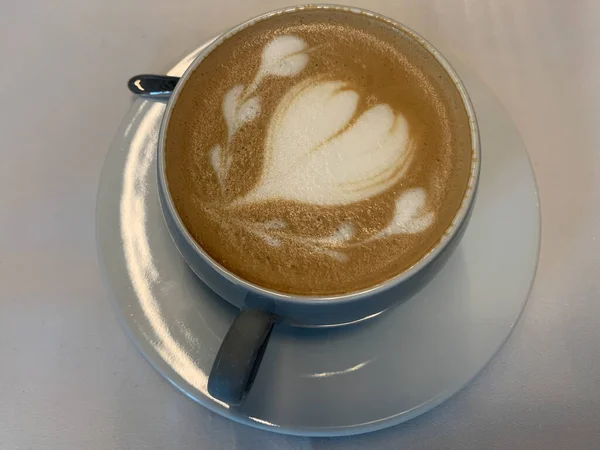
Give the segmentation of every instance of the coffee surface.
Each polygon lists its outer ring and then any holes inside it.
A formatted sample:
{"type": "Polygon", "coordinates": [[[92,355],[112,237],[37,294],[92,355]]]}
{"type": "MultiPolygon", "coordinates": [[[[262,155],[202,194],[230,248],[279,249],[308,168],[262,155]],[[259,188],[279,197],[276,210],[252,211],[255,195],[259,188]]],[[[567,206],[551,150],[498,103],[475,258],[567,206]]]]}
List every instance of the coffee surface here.
{"type": "Polygon", "coordinates": [[[439,62],[413,38],[381,20],[354,13],[318,9],[298,11],[260,21],[231,36],[205,57],[182,88],[167,126],[165,160],[168,187],[177,210],[187,230],[214,260],[243,279],[279,292],[309,295],[329,295],[346,293],[370,287],[395,276],[420,260],[441,239],[462,203],[470,175],[473,156],[469,120],[457,89],[439,62]]]}

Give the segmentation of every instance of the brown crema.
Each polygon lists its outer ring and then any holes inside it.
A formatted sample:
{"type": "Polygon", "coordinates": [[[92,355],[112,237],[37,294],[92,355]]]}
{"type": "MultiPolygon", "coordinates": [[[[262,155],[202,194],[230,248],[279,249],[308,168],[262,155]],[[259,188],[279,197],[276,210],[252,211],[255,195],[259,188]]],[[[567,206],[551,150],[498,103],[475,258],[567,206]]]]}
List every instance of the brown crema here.
{"type": "Polygon", "coordinates": [[[202,248],[220,265],[247,281],[274,291],[302,295],[338,295],[372,287],[401,273],[416,263],[434,247],[451,224],[462,203],[470,176],[473,156],[469,119],[458,90],[444,68],[419,42],[386,22],[365,15],[341,11],[307,9],[272,17],[249,26],[227,39],[206,56],[182,87],[167,126],[165,146],[165,166],[169,192],[185,227],[202,248]],[[265,166],[265,143],[269,127],[278,104],[292,88],[310,79],[339,81],[359,95],[358,106],[349,127],[363,113],[376,105],[386,104],[407,120],[413,156],[405,173],[397,182],[367,199],[343,205],[319,205],[276,198],[238,206],[235,201],[250,192],[259,182],[265,166]],[[250,86],[259,70],[264,47],[278,36],[296,36],[307,44],[308,61],[302,71],[292,76],[266,76],[253,93],[261,100],[260,111],[256,118],[243,123],[232,136],[224,117],[223,100],[235,85],[250,86]],[[418,188],[426,193],[425,204],[419,207],[419,213],[433,212],[433,223],[420,232],[394,234],[374,239],[394,218],[397,199],[405,192],[418,188]],[[227,148],[227,184],[221,183],[215,171],[212,150],[216,143],[227,148]],[[322,238],[336,234],[344,224],[352,224],[351,232],[323,244],[322,238]]]}

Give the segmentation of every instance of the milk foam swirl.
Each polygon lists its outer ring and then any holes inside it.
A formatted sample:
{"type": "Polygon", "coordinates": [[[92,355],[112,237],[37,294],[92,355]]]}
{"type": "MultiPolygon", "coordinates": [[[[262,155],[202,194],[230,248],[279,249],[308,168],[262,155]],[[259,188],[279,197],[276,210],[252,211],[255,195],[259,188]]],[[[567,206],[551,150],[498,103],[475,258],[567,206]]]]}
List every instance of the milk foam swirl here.
{"type": "MultiPolygon", "coordinates": [[[[273,200],[291,201],[309,205],[328,206],[348,205],[366,200],[387,190],[399,182],[410,166],[416,150],[412,144],[409,125],[402,113],[394,111],[388,104],[380,103],[359,114],[356,110],[361,97],[344,82],[313,77],[306,79],[291,87],[278,104],[266,130],[264,165],[260,179],[250,191],[231,202],[227,207],[232,208],[273,200]]],[[[228,150],[233,137],[261,114],[261,99],[256,90],[267,76],[291,77],[301,73],[309,60],[312,49],[299,37],[291,35],[275,37],[263,49],[260,66],[254,79],[248,86],[236,85],[228,90],[222,101],[223,118],[227,126],[227,143],[214,145],[210,151],[210,161],[220,185],[224,189],[230,181],[228,175],[233,156],[228,150]]],[[[323,253],[341,261],[345,259],[344,249],[396,234],[410,234],[422,232],[435,223],[435,213],[426,210],[426,192],[424,188],[411,188],[400,193],[396,201],[393,218],[385,228],[365,238],[356,239],[354,225],[349,222],[340,223],[338,230],[329,236],[317,237],[300,236],[288,231],[288,224],[283,220],[271,220],[262,224],[234,218],[230,225],[242,227],[259,237],[269,246],[276,247],[287,241],[302,245],[312,251],[323,253]]]]}

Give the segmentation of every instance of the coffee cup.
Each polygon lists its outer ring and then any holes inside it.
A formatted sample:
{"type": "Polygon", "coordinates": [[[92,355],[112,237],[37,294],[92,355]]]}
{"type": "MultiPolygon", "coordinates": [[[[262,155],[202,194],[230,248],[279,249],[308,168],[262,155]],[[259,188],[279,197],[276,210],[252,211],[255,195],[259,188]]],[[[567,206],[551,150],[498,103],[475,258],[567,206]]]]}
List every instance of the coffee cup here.
{"type": "Polygon", "coordinates": [[[343,326],[371,318],[407,298],[432,277],[459,242],[467,224],[477,189],[480,161],[480,143],[475,114],[463,84],[444,57],[418,34],[396,21],[368,11],[336,5],[294,6],[263,14],[229,30],[200,52],[181,78],[169,100],[159,133],[158,182],[160,203],[169,232],[187,264],[210,289],[240,310],[218,352],[207,384],[210,395],[232,405],[240,404],[252,385],[274,324],[281,322],[300,327],[343,326]]]}

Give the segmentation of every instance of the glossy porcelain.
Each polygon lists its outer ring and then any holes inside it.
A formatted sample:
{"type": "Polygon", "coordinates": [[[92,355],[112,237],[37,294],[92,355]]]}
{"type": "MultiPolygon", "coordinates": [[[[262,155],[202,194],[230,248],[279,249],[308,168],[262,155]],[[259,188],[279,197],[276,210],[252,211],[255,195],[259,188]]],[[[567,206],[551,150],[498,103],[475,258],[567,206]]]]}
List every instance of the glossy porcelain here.
{"type": "MultiPolygon", "coordinates": [[[[412,297],[377,318],[358,325],[336,329],[300,329],[276,326],[253,389],[243,406],[234,409],[209,397],[206,388],[207,378],[220,343],[237,311],[207,288],[186,265],[169,236],[160,208],[156,180],[156,152],[159,126],[166,104],[137,98],[109,150],[100,184],[97,209],[97,242],[105,280],[125,328],[151,364],[180,390],[215,412],[242,423],[278,432],[305,435],[347,435],[372,431],[400,423],[433,408],[459,390],[481,370],[507,338],[524,305],[535,273],[539,250],[540,222],[536,187],[525,148],[510,118],[488,88],[471,72],[447,54],[466,86],[478,115],[483,153],[479,191],[463,240],[436,277],[412,297]]],[[[179,77],[195,56],[189,55],[168,74],[179,77]]]]}

